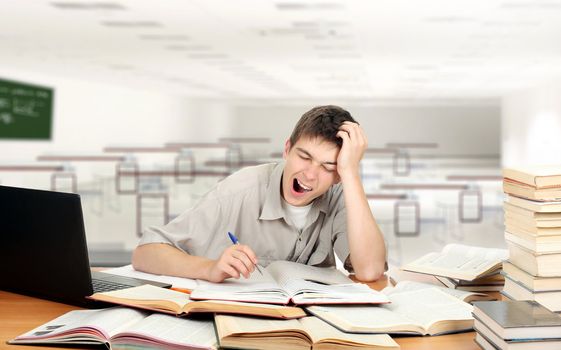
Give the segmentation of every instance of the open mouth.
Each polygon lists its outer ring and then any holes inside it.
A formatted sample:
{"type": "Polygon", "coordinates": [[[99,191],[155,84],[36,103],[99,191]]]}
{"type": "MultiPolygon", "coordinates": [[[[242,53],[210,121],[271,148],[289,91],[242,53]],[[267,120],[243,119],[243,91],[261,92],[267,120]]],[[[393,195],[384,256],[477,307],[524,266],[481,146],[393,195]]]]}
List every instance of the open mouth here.
{"type": "Polygon", "coordinates": [[[296,179],[294,179],[293,182],[293,188],[295,192],[299,193],[303,193],[308,192],[312,190],[312,188],[305,185],[300,182],[296,179]]]}

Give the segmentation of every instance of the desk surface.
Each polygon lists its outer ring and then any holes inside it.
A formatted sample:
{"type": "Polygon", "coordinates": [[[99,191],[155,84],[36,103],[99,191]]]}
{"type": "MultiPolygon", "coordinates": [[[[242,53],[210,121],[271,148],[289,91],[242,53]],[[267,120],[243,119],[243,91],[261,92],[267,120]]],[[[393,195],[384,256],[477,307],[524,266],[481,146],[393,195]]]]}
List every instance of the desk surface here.
{"type": "MultiPolygon", "coordinates": [[[[0,349],[18,349],[22,350],[29,349],[62,349],[59,347],[50,347],[40,346],[40,347],[8,345],[7,341],[67,312],[78,308],[73,306],[16,294],[4,291],[0,291],[0,349]]],[[[400,344],[402,350],[434,350],[443,349],[466,350],[476,350],[480,348],[473,342],[475,332],[468,332],[457,334],[428,337],[415,336],[407,337],[392,337],[396,342],[400,344]]],[[[388,279],[385,278],[380,281],[369,284],[371,288],[379,290],[388,285],[388,279]]],[[[66,346],[65,349],[71,349],[66,346]]]]}

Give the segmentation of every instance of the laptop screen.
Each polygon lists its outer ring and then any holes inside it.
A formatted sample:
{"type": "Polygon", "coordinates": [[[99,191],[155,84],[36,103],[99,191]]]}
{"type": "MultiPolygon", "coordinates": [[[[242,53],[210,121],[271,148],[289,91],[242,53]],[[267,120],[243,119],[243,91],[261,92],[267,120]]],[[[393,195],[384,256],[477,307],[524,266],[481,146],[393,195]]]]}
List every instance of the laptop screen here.
{"type": "Polygon", "coordinates": [[[79,195],[75,194],[0,186],[0,289],[71,303],[82,303],[86,295],[92,294],[91,279],[81,204],[79,195]]]}

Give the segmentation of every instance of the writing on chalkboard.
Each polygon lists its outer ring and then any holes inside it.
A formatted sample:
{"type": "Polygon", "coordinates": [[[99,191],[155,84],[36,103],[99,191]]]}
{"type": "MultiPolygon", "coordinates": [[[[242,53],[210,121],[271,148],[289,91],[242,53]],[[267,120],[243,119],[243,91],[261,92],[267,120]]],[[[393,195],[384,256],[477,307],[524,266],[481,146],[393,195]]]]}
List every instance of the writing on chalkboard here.
{"type": "Polygon", "coordinates": [[[45,87],[0,79],[0,138],[9,139],[51,139],[53,96],[53,90],[49,88],[45,87]]]}

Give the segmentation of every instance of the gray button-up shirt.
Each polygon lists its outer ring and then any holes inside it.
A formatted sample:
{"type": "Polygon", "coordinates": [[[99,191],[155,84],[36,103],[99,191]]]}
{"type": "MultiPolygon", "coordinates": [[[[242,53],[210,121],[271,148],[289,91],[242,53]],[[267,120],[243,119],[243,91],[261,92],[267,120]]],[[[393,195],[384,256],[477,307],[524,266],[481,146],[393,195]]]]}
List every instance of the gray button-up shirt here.
{"type": "Polygon", "coordinates": [[[207,257],[213,259],[219,258],[224,249],[231,245],[227,232],[235,233],[241,243],[250,246],[258,257],[260,264],[265,266],[276,260],[287,260],[317,266],[335,266],[334,250],[344,263],[350,255],[346,232],[346,212],[341,184],[334,185],[323,195],[314,200],[305,225],[301,233],[293,226],[281,204],[281,183],[284,166],[284,162],[244,168],[220,182],[211,190],[193,207],[187,210],[163,227],[152,226],[145,230],[139,244],[156,243],[164,243],[171,244],[192,255],[207,257]]]}

